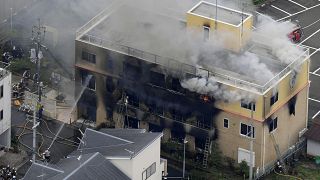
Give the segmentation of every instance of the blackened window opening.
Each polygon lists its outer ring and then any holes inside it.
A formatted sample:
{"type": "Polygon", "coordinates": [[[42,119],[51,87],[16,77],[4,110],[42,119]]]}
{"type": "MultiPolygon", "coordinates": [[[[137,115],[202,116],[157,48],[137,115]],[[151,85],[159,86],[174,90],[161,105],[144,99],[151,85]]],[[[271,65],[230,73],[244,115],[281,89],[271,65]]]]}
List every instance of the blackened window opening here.
{"type": "Polygon", "coordinates": [[[274,118],[276,119],[272,119],[269,123],[269,132],[270,132],[274,131],[277,127],[277,122],[278,118],[274,118]]]}
{"type": "Polygon", "coordinates": [[[278,91],[276,94],[271,97],[270,102],[270,106],[271,106],[278,101],[278,91]]]}
{"type": "Polygon", "coordinates": [[[82,59],[88,62],[93,63],[95,64],[96,62],[96,55],[91,53],[85,52],[87,51],[82,51],[82,59]]]}
{"type": "Polygon", "coordinates": [[[124,63],[124,73],[127,78],[131,80],[139,80],[141,76],[142,72],[140,67],[133,65],[129,63],[124,63]]]}
{"type": "Polygon", "coordinates": [[[253,131],[251,131],[251,125],[246,125],[248,124],[241,123],[240,129],[241,127],[240,132],[240,134],[248,137],[251,137],[251,133],[253,132],[253,139],[255,136],[255,129],[253,126],[253,131]]]}
{"type": "Polygon", "coordinates": [[[241,107],[244,108],[251,110],[251,107],[254,112],[255,110],[255,102],[251,102],[249,103],[243,100],[241,100],[241,107]]]}
{"type": "Polygon", "coordinates": [[[150,83],[157,86],[163,87],[167,86],[165,84],[165,75],[161,73],[157,72],[150,71],[150,83]]]}
{"type": "Polygon", "coordinates": [[[111,93],[112,92],[114,91],[115,87],[112,77],[108,76],[107,75],[106,82],[106,90],[111,93]]]}
{"type": "Polygon", "coordinates": [[[295,115],[295,109],[297,97],[295,96],[291,98],[288,103],[289,110],[289,114],[292,115],[292,114],[295,115]]]}
{"type": "Polygon", "coordinates": [[[126,95],[128,98],[128,104],[136,107],[139,107],[139,96],[133,92],[129,91],[128,92],[127,90],[126,95]]]}
{"type": "Polygon", "coordinates": [[[86,71],[82,70],[81,71],[81,82],[82,86],[85,86],[87,83],[87,87],[92,90],[95,90],[96,89],[96,85],[95,76],[86,71]],[[89,80],[89,84],[88,82],[89,80]]]}

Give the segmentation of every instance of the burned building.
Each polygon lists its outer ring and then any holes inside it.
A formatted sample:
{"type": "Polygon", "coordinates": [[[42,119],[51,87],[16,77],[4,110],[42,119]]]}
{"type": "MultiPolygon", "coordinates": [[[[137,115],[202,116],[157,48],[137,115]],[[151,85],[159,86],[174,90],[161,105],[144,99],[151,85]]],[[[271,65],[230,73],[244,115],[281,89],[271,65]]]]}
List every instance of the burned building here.
{"type": "Polygon", "coordinates": [[[186,10],[184,15],[170,11],[169,8],[155,7],[142,8],[137,4],[130,4],[118,2],[111,5],[78,30],[76,40],[76,80],[87,87],[78,104],[76,119],[88,119],[97,125],[105,123],[116,128],[142,128],[152,131],[163,131],[164,135],[163,140],[187,138],[188,148],[192,152],[201,149],[207,151],[211,142],[216,141],[224,155],[232,158],[239,162],[243,160],[249,161],[249,144],[252,135],[254,143],[253,149],[254,166],[263,171],[278,158],[286,154],[289,148],[296,144],[305,130],[307,121],[307,105],[309,82],[308,78],[309,64],[309,50],[294,45],[290,43],[281,44],[282,48],[290,48],[279,53],[279,44],[267,43],[274,37],[265,37],[256,33],[253,29],[253,15],[202,1],[186,10]]]}

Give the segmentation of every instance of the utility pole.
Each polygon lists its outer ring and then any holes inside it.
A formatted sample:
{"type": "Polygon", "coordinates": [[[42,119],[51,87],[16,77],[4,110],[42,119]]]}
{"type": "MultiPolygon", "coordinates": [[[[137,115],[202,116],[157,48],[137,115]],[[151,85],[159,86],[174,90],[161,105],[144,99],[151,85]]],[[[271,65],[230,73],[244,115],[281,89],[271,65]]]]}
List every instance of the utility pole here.
{"type": "Polygon", "coordinates": [[[12,34],[12,28],[13,30],[12,26],[13,28],[12,21],[13,13],[13,9],[11,7],[10,10],[10,29],[12,34]]]}
{"type": "Polygon", "coordinates": [[[32,156],[33,162],[35,162],[36,146],[36,128],[39,124],[36,120],[36,113],[41,104],[41,89],[40,74],[40,70],[41,64],[40,64],[42,56],[41,48],[44,47],[45,49],[45,46],[41,44],[41,41],[44,39],[45,31],[46,28],[43,26],[41,26],[40,19],[38,21],[39,24],[37,26],[33,26],[32,31],[32,39],[34,43],[36,46],[36,52],[35,56],[37,71],[37,75],[34,81],[36,81],[37,87],[38,99],[37,101],[35,97],[34,99],[35,103],[34,102],[33,127],[33,158],[32,156]]]}
{"type": "Polygon", "coordinates": [[[215,18],[215,30],[217,30],[217,26],[218,22],[217,24],[218,18],[218,5],[217,1],[219,0],[216,0],[215,5],[216,3],[216,7],[215,18]]]}
{"type": "Polygon", "coordinates": [[[184,149],[183,160],[183,175],[182,176],[184,180],[185,177],[185,147],[187,142],[188,144],[188,142],[185,137],[183,140],[184,149]]]}
{"type": "Polygon", "coordinates": [[[12,23],[13,17],[13,10],[14,9],[10,8],[10,34],[11,32],[10,37],[10,41],[11,47],[12,49],[12,41],[13,33],[12,35],[13,31],[12,33],[13,27],[13,21],[12,23]]]}
{"type": "Polygon", "coordinates": [[[250,132],[250,163],[249,168],[250,166],[249,173],[249,180],[252,180],[253,178],[253,140],[254,136],[253,135],[254,132],[253,127],[254,129],[253,124],[253,102],[251,102],[251,122],[250,127],[251,125],[250,132]]]}

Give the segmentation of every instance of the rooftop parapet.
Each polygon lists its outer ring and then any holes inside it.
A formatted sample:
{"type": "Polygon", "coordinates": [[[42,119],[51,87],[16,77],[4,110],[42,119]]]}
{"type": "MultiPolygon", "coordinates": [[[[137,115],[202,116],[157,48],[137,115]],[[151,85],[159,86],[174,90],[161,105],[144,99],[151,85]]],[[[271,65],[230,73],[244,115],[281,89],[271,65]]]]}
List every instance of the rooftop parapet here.
{"type": "MultiPolygon", "coordinates": [[[[291,63],[287,65],[282,63],[273,57],[264,57],[266,54],[257,54],[266,65],[271,64],[272,67],[277,67],[277,69],[274,73],[275,75],[266,82],[261,82],[251,79],[255,77],[245,77],[239,74],[234,73],[231,69],[222,69],[217,67],[209,68],[199,68],[194,65],[188,63],[182,58],[175,56],[170,56],[157,51],[157,48],[153,49],[149,49],[149,47],[140,47],[133,43],[128,42],[114,39],[114,37],[137,37],[141,36],[141,32],[139,35],[135,36],[137,34],[128,34],[128,32],[123,32],[111,23],[112,15],[117,13],[117,9],[122,9],[122,3],[118,4],[114,4],[104,10],[95,17],[84,26],[77,31],[76,35],[76,40],[82,42],[121,53],[130,56],[152,63],[154,63],[179,73],[182,75],[187,74],[194,76],[210,77],[214,77],[218,82],[238,88],[253,92],[259,94],[265,94],[268,89],[276,85],[282,77],[286,76],[293,69],[302,64],[308,57],[309,53],[309,49],[304,49],[300,55],[291,61],[291,63]]],[[[172,18],[177,24],[188,23],[166,16],[161,17],[170,21],[169,25],[172,25],[172,18]]],[[[257,42],[253,42],[253,44],[249,44],[249,50],[261,45],[257,42]]],[[[152,41],[152,38],[145,37],[144,40],[152,41]]],[[[235,26],[239,26],[238,22],[234,22],[235,26]]],[[[149,12],[141,12],[142,14],[147,13],[151,13],[149,12]]],[[[134,13],[138,13],[141,11],[134,11],[134,13]]],[[[244,17],[251,17],[249,14],[244,17]]],[[[235,15],[239,17],[239,12],[235,15]]],[[[262,44],[260,48],[264,48],[262,44]]],[[[126,20],[130,22],[130,19],[126,20]]],[[[122,25],[125,22],[121,22],[122,25]]]]}
{"type": "Polygon", "coordinates": [[[194,66],[189,64],[181,63],[181,61],[151,53],[120,44],[93,36],[92,35],[85,34],[77,40],[95,45],[108,49],[130,56],[147,61],[148,62],[156,64],[175,71],[181,73],[186,73],[191,75],[198,76],[214,77],[218,82],[246,90],[255,92],[260,94],[264,94],[270,88],[277,84],[278,81],[296,67],[302,64],[306,60],[308,59],[309,49],[305,49],[303,53],[293,61],[266,83],[262,85],[244,80],[234,77],[228,75],[216,69],[212,71],[202,68],[198,68],[194,66]]]}

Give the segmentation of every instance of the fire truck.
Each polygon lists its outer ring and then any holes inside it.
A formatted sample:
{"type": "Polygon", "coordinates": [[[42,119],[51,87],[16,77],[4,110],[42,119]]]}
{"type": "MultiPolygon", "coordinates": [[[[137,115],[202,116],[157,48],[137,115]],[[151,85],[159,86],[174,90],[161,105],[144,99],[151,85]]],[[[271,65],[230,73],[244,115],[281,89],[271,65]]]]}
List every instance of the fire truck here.
{"type": "Polygon", "coordinates": [[[296,43],[300,42],[303,35],[303,32],[301,26],[297,23],[299,22],[297,22],[295,27],[292,32],[288,34],[288,38],[294,43],[296,43]]]}

